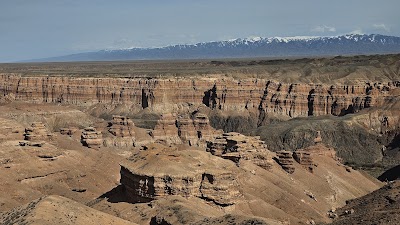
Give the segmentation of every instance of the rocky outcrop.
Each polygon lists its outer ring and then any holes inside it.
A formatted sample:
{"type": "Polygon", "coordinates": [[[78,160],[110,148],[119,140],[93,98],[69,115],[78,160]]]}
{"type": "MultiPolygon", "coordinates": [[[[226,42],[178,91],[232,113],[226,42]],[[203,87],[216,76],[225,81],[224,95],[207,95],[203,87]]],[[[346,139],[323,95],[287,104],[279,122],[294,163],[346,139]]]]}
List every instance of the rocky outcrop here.
{"type": "Polygon", "coordinates": [[[89,148],[100,148],[103,144],[103,142],[101,132],[96,130],[96,128],[92,127],[85,127],[83,131],[81,137],[81,143],[85,146],[89,148]]]}
{"type": "Polygon", "coordinates": [[[223,136],[219,136],[214,139],[214,140],[207,142],[207,149],[205,149],[213,155],[217,156],[222,157],[226,150],[227,142],[226,138],[223,136]]]}
{"type": "Polygon", "coordinates": [[[248,160],[261,167],[265,169],[269,169],[272,165],[272,154],[267,148],[263,141],[261,141],[259,136],[251,137],[253,136],[246,136],[239,133],[232,132],[228,133],[225,133],[221,136],[216,137],[213,141],[207,141],[207,151],[214,155],[219,156],[225,159],[228,159],[234,162],[238,165],[240,164],[240,160],[248,160]]]}
{"type": "Polygon", "coordinates": [[[20,141],[19,144],[21,146],[26,146],[37,147],[41,147],[46,143],[43,141],[20,141]]]}
{"type": "Polygon", "coordinates": [[[155,140],[162,140],[168,143],[180,144],[183,143],[187,144],[191,146],[205,146],[205,142],[212,139],[223,132],[216,130],[210,126],[208,116],[199,112],[195,112],[191,114],[183,114],[179,115],[173,114],[163,114],[155,127],[153,132],[153,136],[155,140]]]}
{"type": "Polygon", "coordinates": [[[322,139],[320,131],[317,131],[317,135],[315,139],[314,138],[314,143],[317,144],[322,143],[322,139]]]}
{"type": "Polygon", "coordinates": [[[342,161],[342,159],[337,156],[336,157],[336,153],[335,149],[327,147],[323,144],[322,143],[314,145],[313,145],[303,149],[299,149],[300,151],[304,151],[310,154],[311,156],[316,155],[325,156],[329,157],[338,161],[342,161]]]}
{"type": "Polygon", "coordinates": [[[134,124],[132,120],[124,116],[113,115],[111,123],[110,124],[109,132],[115,136],[118,137],[134,137],[135,133],[134,128],[134,124]]]}
{"type": "Polygon", "coordinates": [[[296,161],[308,168],[313,166],[312,159],[312,155],[314,155],[325,156],[330,157],[338,161],[342,161],[343,160],[336,156],[336,152],[335,149],[327,147],[323,144],[322,139],[321,132],[317,131],[316,137],[314,140],[314,145],[312,145],[303,149],[297,149],[293,155],[296,161]]]}
{"type": "Polygon", "coordinates": [[[110,137],[104,138],[104,142],[103,142],[106,147],[112,146],[113,147],[131,147],[135,145],[135,133],[134,128],[135,126],[132,120],[125,116],[113,115],[112,120],[113,121],[109,122],[109,127],[108,131],[112,134],[112,137],[110,137]]]}
{"type": "Polygon", "coordinates": [[[302,149],[298,149],[293,153],[293,157],[295,160],[297,162],[305,168],[310,172],[312,173],[314,169],[314,164],[311,155],[311,153],[302,149]]]}
{"type": "Polygon", "coordinates": [[[198,134],[196,128],[195,128],[193,119],[189,117],[189,115],[184,114],[186,115],[180,115],[177,120],[176,124],[178,129],[178,135],[182,141],[182,142],[190,145],[194,145],[197,144],[198,139],[202,138],[198,134]]]}
{"type": "Polygon", "coordinates": [[[184,143],[191,145],[195,145],[205,147],[206,141],[213,140],[217,135],[222,134],[222,130],[216,130],[210,126],[210,123],[207,115],[198,112],[194,112],[189,117],[186,115],[182,115],[178,117],[177,122],[178,131],[178,135],[184,143]]]}
{"type": "Polygon", "coordinates": [[[40,122],[35,122],[33,123],[32,123],[31,127],[26,128],[25,131],[24,136],[24,140],[31,141],[40,141],[52,139],[51,138],[52,135],[48,133],[44,124],[40,122]]]}
{"type": "Polygon", "coordinates": [[[70,127],[66,128],[61,128],[60,130],[60,134],[64,135],[68,135],[71,136],[78,131],[78,129],[74,127],[70,127]]]}
{"type": "Polygon", "coordinates": [[[277,157],[278,162],[284,170],[290,174],[294,173],[295,169],[295,168],[293,165],[293,163],[292,152],[283,150],[277,152],[277,157]]]}
{"type": "Polygon", "coordinates": [[[223,159],[215,158],[207,153],[195,150],[186,150],[182,151],[168,150],[141,151],[138,156],[135,156],[131,162],[121,165],[121,178],[120,182],[124,187],[130,199],[135,202],[145,202],[171,195],[176,195],[184,197],[198,197],[215,203],[222,206],[231,205],[235,203],[240,196],[235,173],[235,166],[226,162],[223,159]],[[225,168],[233,168],[231,170],[225,168]]]}
{"type": "Polygon", "coordinates": [[[260,113],[261,118],[267,114],[280,115],[290,117],[301,117],[323,115],[334,115],[338,116],[356,112],[382,102],[391,96],[392,91],[399,88],[395,83],[366,83],[358,85],[295,84],[283,83],[260,79],[246,79],[236,80],[232,78],[172,78],[168,79],[120,78],[90,78],[68,77],[30,77],[7,74],[1,74],[0,79],[0,95],[5,96],[14,95],[16,100],[35,102],[45,102],[84,105],[91,105],[99,103],[112,104],[126,104],[144,108],[150,108],[156,112],[171,112],[177,109],[177,105],[188,103],[196,105],[205,105],[210,108],[226,111],[251,111],[260,113]]]}
{"type": "Polygon", "coordinates": [[[176,124],[176,120],[177,116],[176,114],[169,113],[167,114],[162,114],[155,127],[153,131],[152,132],[152,136],[153,136],[155,140],[164,140],[168,142],[169,143],[180,143],[181,141],[178,135],[178,129],[176,124]]]}
{"type": "Polygon", "coordinates": [[[215,130],[210,126],[210,122],[208,116],[202,113],[196,112],[193,116],[193,124],[196,131],[196,134],[199,139],[209,139],[214,137],[215,135],[215,130]]]}

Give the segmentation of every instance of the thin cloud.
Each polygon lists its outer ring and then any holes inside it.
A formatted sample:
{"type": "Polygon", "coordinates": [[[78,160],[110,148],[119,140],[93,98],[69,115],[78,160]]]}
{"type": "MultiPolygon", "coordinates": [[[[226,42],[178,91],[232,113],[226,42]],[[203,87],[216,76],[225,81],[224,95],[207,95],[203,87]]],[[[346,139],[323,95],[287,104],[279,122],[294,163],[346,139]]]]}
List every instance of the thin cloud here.
{"type": "Polygon", "coordinates": [[[351,31],[350,34],[357,34],[361,35],[364,34],[364,33],[361,28],[358,28],[358,29],[351,31]]]}
{"type": "Polygon", "coordinates": [[[336,28],[331,26],[323,25],[319,26],[317,26],[310,30],[313,32],[323,33],[328,32],[336,32],[336,28]]]}
{"type": "Polygon", "coordinates": [[[389,27],[386,25],[382,23],[380,24],[373,24],[373,27],[378,30],[384,30],[382,31],[390,32],[390,27],[389,27]]]}

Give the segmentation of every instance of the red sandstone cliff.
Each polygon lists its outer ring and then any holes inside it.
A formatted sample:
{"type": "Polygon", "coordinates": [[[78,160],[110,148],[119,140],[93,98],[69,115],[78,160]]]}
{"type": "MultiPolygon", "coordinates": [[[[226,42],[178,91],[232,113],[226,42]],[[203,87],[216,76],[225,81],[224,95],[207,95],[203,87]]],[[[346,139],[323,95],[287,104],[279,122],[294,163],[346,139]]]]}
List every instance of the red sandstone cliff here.
{"type": "Polygon", "coordinates": [[[172,111],[179,104],[188,103],[196,105],[203,104],[211,108],[220,109],[224,111],[250,111],[292,117],[303,117],[313,115],[342,115],[355,112],[383,102],[391,97],[391,93],[400,87],[400,83],[371,84],[367,83],[357,86],[314,84],[288,84],[259,79],[236,80],[232,78],[217,79],[213,78],[181,78],[159,79],[129,78],[90,78],[41,76],[33,77],[23,77],[18,75],[0,74],[0,96],[11,96],[17,100],[36,102],[63,103],[89,106],[97,103],[116,104],[122,103],[144,108],[150,107],[153,111],[158,112],[172,111]]]}

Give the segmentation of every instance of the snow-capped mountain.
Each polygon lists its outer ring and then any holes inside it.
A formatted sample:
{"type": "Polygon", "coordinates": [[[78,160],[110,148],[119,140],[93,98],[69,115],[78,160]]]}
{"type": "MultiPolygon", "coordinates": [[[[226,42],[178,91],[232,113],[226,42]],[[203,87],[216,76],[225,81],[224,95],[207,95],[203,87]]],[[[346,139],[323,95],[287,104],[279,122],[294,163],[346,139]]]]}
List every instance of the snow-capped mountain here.
{"type": "Polygon", "coordinates": [[[360,54],[373,54],[400,53],[400,37],[388,36],[376,34],[367,35],[353,34],[348,35],[325,37],[310,37],[306,36],[290,37],[272,37],[270,38],[256,37],[223,41],[205,42],[195,44],[175,45],[157,48],[136,48],[113,50],[104,50],[70,55],[33,61],[102,61],[125,60],[136,60],[177,59],[200,59],[233,58],[268,57],[315,56],[349,55],[360,54]]]}

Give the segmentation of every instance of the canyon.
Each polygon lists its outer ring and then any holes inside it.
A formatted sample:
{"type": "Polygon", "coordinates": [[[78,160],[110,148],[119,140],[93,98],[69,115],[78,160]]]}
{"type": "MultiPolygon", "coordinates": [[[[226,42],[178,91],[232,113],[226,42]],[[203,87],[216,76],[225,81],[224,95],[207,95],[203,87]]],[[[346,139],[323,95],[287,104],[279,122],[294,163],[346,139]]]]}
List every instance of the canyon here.
{"type": "MultiPolygon", "coordinates": [[[[375,137],[399,130],[399,123],[398,104],[400,89],[400,83],[394,79],[384,82],[374,82],[358,80],[356,84],[345,84],[338,80],[334,82],[320,83],[288,83],[280,81],[258,78],[246,78],[238,79],[233,77],[214,75],[196,77],[192,76],[184,77],[154,77],[130,78],[112,77],[46,76],[42,75],[34,76],[24,76],[20,74],[8,74],[0,73],[0,91],[5,101],[21,101],[33,103],[48,103],[66,105],[73,105],[83,108],[92,115],[106,119],[111,118],[115,113],[131,117],[140,126],[153,129],[156,125],[155,121],[163,114],[172,113],[183,115],[198,110],[209,117],[210,125],[218,129],[222,129],[227,132],[233,131],[247,134],[254,133],[261,136],[277,152],[283,147],[287,148],[286,139],[279,138],[280,142],[266,138],[263,134],[270,123],[276,124],[275,121],[287,121],[291,123],[292,119],[329,116],[339,117],[335,121],[350,120],[342,126],[344,130],[359,129],[356,133],[360,133],[369,141],[371,133],[375,137]],[[152,117],[149,122],[145,117],[152,117]],[[354,119],[359,126],[354,125],[354,119]],[[384,106],[388,110],[381,110],[384,106]],[[349,120],[347,116],[354,118],[349,120]],[[350,127],[346,128],[351,123],[350,127]]],[[[361,156],[364,147],[360,146],[355,149],[357,155],[365,158],[360,165],[372,164],[384,157],[376,150],[371,155],[361,156]]],[[[346,144],[340,145],[334,147],[339,151],[339,155],[348,162],[353,163],[358,160],[350,160],[350,154],[345,152],[346,144]]],[[[296,138],[297,142],[290,146],[291,149],[307,147],[296,138]]],[[[368,144],[375,149],[382,148],[382,144],[378,141],[368,144]]],[[[110,140],[110,145],[119,145],[110,140]]],[[[332,139],[330,145],[336,145],[332,139]]],[[[198,134],[187,134],[192,137],[198,134]]],[[[161,135],[155,130],[155,135],[161,135]]]]}
{"type": "MultiPolygon", "coordinates": [[[[0,223],[9,224],[17,223],[36,224],[40,222],[74,224],[280,224],[352,224],[362,216],[363,202],[370,202],[372,206],[364,210],[382,210],[387,214],[396,208],[398,185],[396,170],[400,164],[400,55],[383,55],[301,59],[263,59],[207,61],[80,63],[8,64],[0,65],[0,178],[0,223]]],[[[392,221],[399,221],[394,215],[392,221]]]]}

